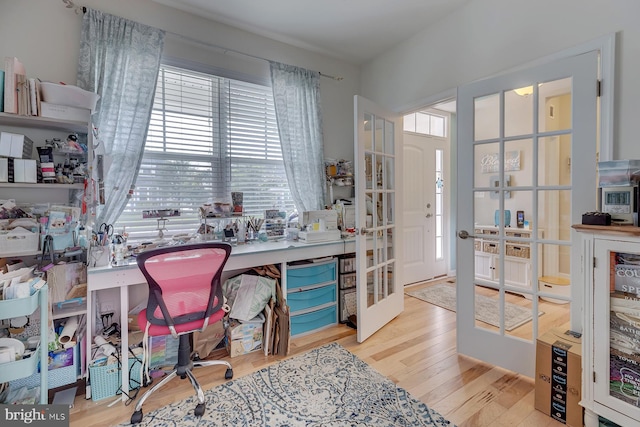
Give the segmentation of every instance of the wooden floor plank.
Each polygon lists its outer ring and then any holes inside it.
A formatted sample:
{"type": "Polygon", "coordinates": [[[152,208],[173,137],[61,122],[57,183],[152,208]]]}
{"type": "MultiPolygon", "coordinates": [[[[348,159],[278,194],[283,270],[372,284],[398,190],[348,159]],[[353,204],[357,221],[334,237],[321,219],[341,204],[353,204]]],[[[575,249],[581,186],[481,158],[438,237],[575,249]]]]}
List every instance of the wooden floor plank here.
{"type": "MultiPolygon", "coordinates": [[[[355,330],[345,325],[335,325],[318,332],[292,339],[289,358],[331,342],[337,342],[426,404],[462,427],[556,427],[564,425],[534,409],[534,385],[533,380],[456,353],[456,313],[405,295],[405,311],[388,325],[361,344],[357,343],[355,330]]],[[[121,401],[109,406],[115,399],[106,399],[97,403],[78,396],[71,411],[71,426],[108,426],[128,421],[135,405],[125,406],[121,401]]],[[[230,359],[224,350],[218,350],[211,355],[224,358],[233,364],[235,379],[282,360],[282,356],[265,356],[261,351],[230,359]]],[[[145,402],[144,411],[147,412],[193,395],[189,382],[174,379],[170,385],[145,402]]],[[[539,330],[547,330],[568,321],[568,306],[541,302],[539,308],[546,313],[540,317],[539,330]]],[[[195,374],[205,390],[224,383],[224,369],[196,369],[195,374]]],[[[408,287],[412,290],[445,280],[408,287]]],[[[527,303],[519,300],[514,296],[515,303],[527,303]]]]}

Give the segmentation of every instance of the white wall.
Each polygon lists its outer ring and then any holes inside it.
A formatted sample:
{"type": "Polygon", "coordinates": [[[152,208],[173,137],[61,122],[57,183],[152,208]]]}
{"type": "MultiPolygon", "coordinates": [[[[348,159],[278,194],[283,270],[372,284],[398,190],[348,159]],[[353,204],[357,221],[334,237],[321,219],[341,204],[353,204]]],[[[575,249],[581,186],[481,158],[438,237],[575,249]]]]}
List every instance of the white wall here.
{"type": "MultiPolygon", "coordinates": [[[[268,59],[319,71],[326,74],[344,77],[343,81],[336,81],[326,78],[321,79],[321,98],[324,120],[325,157],[353,159],[353,95],[357,92],[359,71],[357,67],[335,59],[313,53],[220,24],[146,0],[82,0],[75,3],[119,16],[203,42],[195,44],[168,33],[165,45],[165,54],[243,73],[257,80],[269,81],[269,71],[267,62],[232,53],[224,54],[220,49],[212,49],[207,45],[212,44],[268,59]]],[[[6,56],[16,56],[24,63],[28,76],[45,80],[75,84],[78,58],[79,42],[82,16],[76,14],[59,0],[0,0],[0,60],[6,56]]]]}
{"type": "Polygon", "coordinates": [[[640,81],[637,74],[640,69],[640,2],[636,0],[566,0],[562,1],[546,0],[472,0],[468,5],[362,67],[360,92],[364,96],[392,109],[399,110],[418,101],[458,86],[490,76],[598,38],[606,34],[617,33],[616,92],[614,131],[614,158],[640,159],[640,146],[637,142],[640,131],[640,122],[637,118],[640,107],[640,81]]]}

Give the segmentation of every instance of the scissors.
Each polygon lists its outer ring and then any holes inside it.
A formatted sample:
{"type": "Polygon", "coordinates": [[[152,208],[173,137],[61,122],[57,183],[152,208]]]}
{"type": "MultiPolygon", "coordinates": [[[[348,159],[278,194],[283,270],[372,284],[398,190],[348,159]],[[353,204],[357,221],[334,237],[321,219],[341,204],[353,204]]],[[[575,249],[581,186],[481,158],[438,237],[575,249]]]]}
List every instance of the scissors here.
{"type": "Polygon", "coordinates": [[[113,234],[114,229],[113,225],[105,223],[102,223],[99,228],[98,230],[98,234],[102,234],[111,237],[113,234]]]}
{"type": "Polygon", "coordinates": [[[109,241],[113,234],[114,229],[113,225],[105,223],[102,223],[98,229],[97,234],[98,234],[98,238],[102,246],[103,245],[104,245],[109,242],[109,241]]]}

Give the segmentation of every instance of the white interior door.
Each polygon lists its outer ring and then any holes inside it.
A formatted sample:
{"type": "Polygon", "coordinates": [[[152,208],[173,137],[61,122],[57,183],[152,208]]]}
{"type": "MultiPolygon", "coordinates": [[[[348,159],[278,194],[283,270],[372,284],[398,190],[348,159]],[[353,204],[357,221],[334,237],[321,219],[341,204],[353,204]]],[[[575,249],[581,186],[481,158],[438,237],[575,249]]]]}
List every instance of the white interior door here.
{"type": "Polygon", "coordinates": [[[402,246],[401,242],[402,216],[398,214],[396,206],[402,206],[402,176],[400,172],[402,161],[402,120],[400,116],[386,111],[369,100],[356,95],[354,99],[356,203],[356,227],[357,297],[357,341],[362,342],[402,312],[404,305],[402,273],[402,246]]]}
{"type": "Polygon", "coordinates": [[[596,192],[597,52],[591,52],[463,86],[458,91],[459,132],[458,137],[458,195],[457,296],[457,352],[533,377],[535,368],[535,341],[540,334],[538,310],[539,279],[543,276],[568,277],[572,283],[568,300],[572,313],[580,313],[582,289],[578,279],[580,262],[579,238],[570,226],[580,222],[582,213],[595,209],[596,192]],[[506,326],[505,298],[515,294],[523,296],[517,304],[529,311],[531,318],[524,326],[511,329],[506,326]],[[486,295],[497,300],[498,327],[494,327],[477,319],[483,309],[474,303],[486,295]],[[517,214],[520,210],[528,224],[518,228],[517,214]],[[464,239],[464,233],[477,237],[464,239]]]}
{"type": "Polygon", "coordinates": [[[445,202],[444,169],[448,162],[447,148],[448,141],[444,138],[408,133],[403,133],[403,213],[404,223],[403,227],[404,257],[403,271],[404,285],[427,280],[446,274],[445,246],[444,241],[447,217],[444,206],[445,202]]]}

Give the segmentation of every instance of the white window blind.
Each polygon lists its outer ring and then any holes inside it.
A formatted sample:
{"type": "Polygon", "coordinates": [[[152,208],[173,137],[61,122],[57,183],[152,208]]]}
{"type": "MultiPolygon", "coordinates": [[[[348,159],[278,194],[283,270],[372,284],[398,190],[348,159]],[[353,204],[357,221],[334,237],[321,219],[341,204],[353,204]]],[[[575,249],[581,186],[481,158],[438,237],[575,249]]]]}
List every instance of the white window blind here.
{"type": "Polygon", "coordinates": [[[142,219],[142,211],[152,209],[179,209],[181,216],[169,218],[166,225],[169,234],[196,232],[200,224],[199,207],[206,203],[218,201],[230,201],[231,191],[243,191],[245,215],[263,216],[265,209],[279,208],[291,212],[294,208],[284,170],[271,88],[250,83],[163,65],[160,70],[152,113],[142,161],[132,197],[116,224],[116,230],[120,231],[124,225],[131,239],[154,238],[157,234],[157,219],[142,219]]]}

